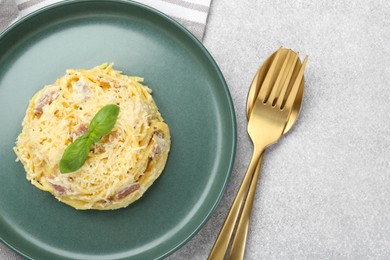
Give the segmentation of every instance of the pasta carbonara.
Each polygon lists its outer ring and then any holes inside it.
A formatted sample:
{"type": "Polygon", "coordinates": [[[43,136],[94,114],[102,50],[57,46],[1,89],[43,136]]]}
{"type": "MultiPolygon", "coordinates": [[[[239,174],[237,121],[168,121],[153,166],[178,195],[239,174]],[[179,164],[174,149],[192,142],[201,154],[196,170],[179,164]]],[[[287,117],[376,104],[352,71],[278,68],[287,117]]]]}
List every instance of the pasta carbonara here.
{"type": "Polygon", "coordinates": [[[66,75],[58,79],[54,84],[46,86],[35,94],[29,104],[22,124],[23,129],[17,140],[14,150],[17,156],[24,166],[27,179],[34,185],[40,189],[51,193],[59,200],[77,209],[92,209],[105,210],[125,207],[141,197],[144,193],[160,175],[165,166],[170,146],[170,135],[168,126],[164,121],[151,95],[151,90],[140,83],[144,80],[138,77],[129,77],[113,69],[112,65],[104,64],[89,70],[67,70],[66,75]],[[88,125],[96,113],[106,104],[117,104],[121,109],[116,123],[112,131],[92,146],[86,161],[80,169],[70,174],[61,174],[59,170],[59,163],[66,147],[78,137],[88,131],[88,125]]]}

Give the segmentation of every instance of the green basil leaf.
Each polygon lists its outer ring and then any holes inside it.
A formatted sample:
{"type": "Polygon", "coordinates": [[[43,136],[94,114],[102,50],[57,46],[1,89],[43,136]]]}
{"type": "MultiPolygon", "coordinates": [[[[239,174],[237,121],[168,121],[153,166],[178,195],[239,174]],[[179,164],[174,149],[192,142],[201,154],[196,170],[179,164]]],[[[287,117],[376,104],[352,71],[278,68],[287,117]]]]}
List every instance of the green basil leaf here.
{"type": "Polygon", "coordinates": [[[109,133],[113,128],[117,120],[119,112],[119,106],[115,105],[111,104],[113,105],[107,105],[100,109],[98,113],[96,114],[92,120],[88,129],[92,136],[100,138],[105,135],[109,133]]]}
{"type": "Polygon", "coordinates": [[[60,173],[69,173],[78,170],[85,162],[89,153],[92,143],[89,137],[88,133],[87,133],[77,138],[72,144],[71,144],[66,148],[64,152],[60,161],[60,173]]]}
{"type": "Polygon", "coordinates": [[[79,137],[71,144],[66,148],[62,157],[60,161],[60,173],[68,173],[73,172],[77,170],[82,167],[86,160],[92,145],[93,144],[101,141],[100,138],[105,135],[109,133],[113,128],[117,120],[119,112],[119,106],[115,105],[107,105],[99,110],[92,120],[88,129],[88,132],[83,135],[79,137]]]}
{"type": "Polygon", "coordinates": [[[92,132],[88,132],[89,134],[88,139],[89,137],[89,141],[91,142],[91,144],[98,142],[101,142],[101,137],[92,132]]]}

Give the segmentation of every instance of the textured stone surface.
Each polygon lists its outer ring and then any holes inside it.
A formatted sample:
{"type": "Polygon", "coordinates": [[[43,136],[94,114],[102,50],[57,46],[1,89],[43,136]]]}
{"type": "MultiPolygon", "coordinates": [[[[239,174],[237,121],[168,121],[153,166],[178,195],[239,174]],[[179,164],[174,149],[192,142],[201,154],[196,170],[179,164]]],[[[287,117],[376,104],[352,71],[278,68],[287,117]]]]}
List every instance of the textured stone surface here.
{"type": "Polygon", "coordinates": [[[253,76],[260,64],[279,46],[290,48],[310,57],[306,73],[305,97],[300,117],[290,133],[266,152],[258,186],[246,252],[246,259],[390,259],[390,77],[390,1],[292,1],[233,1],[213,0],[208,22],[204,43],[219,65],[228,83],[235,105],[238,127],[238,148],[233,175],[226,192],[215,214],[200,232],[185,246],[170,257],[170,259],[205,259],[213,244],[245,172],[250,159],[252,146],[246,131],[245,105],[247,92],[253,76]]]}
{"type": "MultiPolygon", "coordinates": [[[[248,89],[253,76],[260,64],[279,46],[290,48],[310,57],[306,73],[305,96],[301,115],[291,132],[267,151],[261,171],[246,252],[246,259],[390,259],[390,114],[390,2],[385,0],[373,1],[293,1],[233,1],[213,0],[205,36],[204,43],[219,65],[228,83],[235,105],[238,127],[237,155],[231,181],[219,206],[204,228],[188,243],[168,258],[171,259],[206,259],[227,213],[250,159],[252,146],[246,132],[245,102],[248,89]]],[[[0,246],[0,254],[7,250],[0,246]]]]}

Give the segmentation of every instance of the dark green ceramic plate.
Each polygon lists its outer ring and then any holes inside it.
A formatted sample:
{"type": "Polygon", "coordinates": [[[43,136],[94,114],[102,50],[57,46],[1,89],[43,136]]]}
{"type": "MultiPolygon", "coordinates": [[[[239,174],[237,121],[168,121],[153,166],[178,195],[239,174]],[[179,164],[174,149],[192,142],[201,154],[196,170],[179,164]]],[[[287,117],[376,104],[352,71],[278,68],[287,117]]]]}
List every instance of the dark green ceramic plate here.
{"type": "Polygon", "coordinates": [[[228,89],[220,71],[209,53],[190,33],[171,19],[159,12],[136,3],[117,1],[73,1],[53,5],[30,15],[10,28],[0,36],[0,118],[2,123],[0,133],[0,240],[22,255],[34,259],[152,259],[165,257],[189,240],[208,219],[221,198],[231,171],[235,150],[236,136],[234,111],[228,89]],[[153,95],[160,110],[170,127],[172,138],[172,146],[167,165],[162,175],[140,200],[126,208],[114,211],[79,211],[59,202],[47,192],[40,191],[27,181],[21,164],[15,162],[15,155],[12,150],[17,136],[21,130],[21,123],[28,103],[33,94],[45,85],[53,82],[64,73],[66,68],[90,68],[105,62],[114,62],[116,68],[129,75],[136,75],[146,78],[146,83],[154,90],[153,95]]]}

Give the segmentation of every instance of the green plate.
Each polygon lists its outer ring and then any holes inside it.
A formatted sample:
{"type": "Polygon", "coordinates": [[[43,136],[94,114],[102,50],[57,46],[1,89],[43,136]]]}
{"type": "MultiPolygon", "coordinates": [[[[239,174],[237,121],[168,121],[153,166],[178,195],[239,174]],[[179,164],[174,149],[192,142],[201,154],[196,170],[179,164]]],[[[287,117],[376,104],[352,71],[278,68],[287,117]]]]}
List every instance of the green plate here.
{"type": "Polygon", "coordinates": [[[32,259],[154,259],[165,257],[189,240],[203,225],[216,207],[223,193],[231,171],[235,153],[236,129],[233,105],[224,79],[214,60],[200,42],[184,28],[170,18],[157,11],[140,4],[124,1],[72,1],[53,5],[32,14],[18,22],[0,36],[0,117],[2,124],[0,132],[0,240],[22,255],[32,259]],[[127,74],[144,77],[147,85],[153,89],[153,94],[160,111],[170,127],[172,139],[171,152],[164,172],[140,200],[126,208],[114,211],[78,211],[58,201],[50,194],[34,187],[26,180],[24,170],[12,150],[17,136],[21,131],[21,123],[29,100],[35,92],[65,74],[66,68],[90,68],[105,62],[114,62],[116,68],[127,74]]]}

